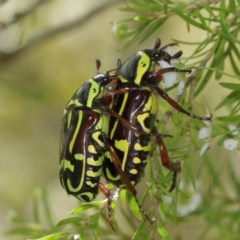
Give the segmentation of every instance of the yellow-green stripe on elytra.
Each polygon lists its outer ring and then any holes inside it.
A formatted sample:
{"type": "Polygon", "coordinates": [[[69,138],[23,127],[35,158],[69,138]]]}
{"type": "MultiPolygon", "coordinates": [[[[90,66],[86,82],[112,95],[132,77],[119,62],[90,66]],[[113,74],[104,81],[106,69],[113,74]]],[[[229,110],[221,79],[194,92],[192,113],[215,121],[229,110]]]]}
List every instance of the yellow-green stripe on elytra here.
{"type": "Polygon", "coordinates": [[[114,75],[111,76],[107,74],[99,74],[86,82],[79,88],[68,102],[63,115],[61,138],[59,174],[61,183],[68,194],[72,194],[79,199],[85,201],[92,201],[98,193],[98,188],[100,177],[102,176],[103,158],[106,151],[106,147],[105,142],[108,134],[109,126],[109,117],[103,109],[106,110],[106,106],[101,104],[104,96],[105,86],[109,84],[115,77],[114,75]]]}

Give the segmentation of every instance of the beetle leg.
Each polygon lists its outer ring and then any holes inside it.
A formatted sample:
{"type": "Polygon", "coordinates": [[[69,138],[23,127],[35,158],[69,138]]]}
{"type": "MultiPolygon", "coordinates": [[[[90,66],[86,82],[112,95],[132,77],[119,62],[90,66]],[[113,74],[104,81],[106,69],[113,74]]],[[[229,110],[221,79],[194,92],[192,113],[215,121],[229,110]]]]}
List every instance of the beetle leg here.
{"type": "Polygon", "coordinates": [[[149,85],[149,83],[156,85],[158,85],[162,79],[162,75],[166,73],[173,72],[186,72],[191,73],[191,70],[189,69],[180,69],[173,67],[168,67],[166,68],[162,68],[157,70],[153,72],[148,72],[146,75],[146,81],[149,85]]]}
{"type": "Polygon", "coordinates": [[[139,208],[139,209],[145,218],[152,224],[153,224],[153,222],[145,211],[142,207],[137,198],[137,192],[135,188],[129,180],[125,174],[122,170],[121,165],[121,163],[116,153],[112,147],[109,143],[107,143],[107,147],[109,151],[113,161],[115,167],[119,175],[120,175],[123,182],[127,188],[132,194],[139,208]]]}
{"type": "Polygon", "coordinates": [[[108,221],[111,227],[115,232],[116,230],[113,224],[112,213],[111,205],[112,201],[111,191],[104,186],[100,181],[98,186],[101,192],[104,194],[108,201],[108,221]]]}
{"type": "MultiPolygon", "coordinates": [[[[107,107],[110,106],[113,100],[113,96],[119,94],[123,94],[127,93],[133,89],[127,88],[121,88],[123,89],[119,89],[105,93],[103,101],[103,109],[107,112],[113,117],[117,119],[126,127],[130,129],[136,133],[142,132],[136,126],[132,124],[124,118],[114,111],[107,107]]],[[[144,89],[143,91],[145,91],[144,89]]]]}
{"type": "Polygon", "coordinates": [[[182,171],[181,170],[181,166],[180,162],[174,162],[170,161],[166,147],[164,142],[162,138],[162,135],[157,132],[152,133],[155,135],[157,142],[159,146],[159,149],[162,165],[165,167],[169,170],[173,172],[173,178],[172,183],[170,187],[169,192],[171,192],[176,186],[176,180],[178,172],[182,171]]]}
{"type": "Polygon", "coordinates": [[[160,96],[164,99],[174,108],[180,112],[185,114],[186,115],[190,117],[195,118],[199,120],[204,120],[211,121],[212,116],[211,115],[208,117],[204,117],[198,116],[188,111],[187,111],[180,106],[176,101],[169,97],[169,95],[160,88],[159,87],[155,87],[156,90],[160,96]]]}
{"type": "Polygon", "coordinates": [[[129,122],[124,118],[119,115],[114,111],[110,109],[109,108],[108,112],[111,116],[117,119],[126,127],[130,129],[136,133],[139,133],[140,132],[138,128],[138,127],[135,126],[129,122]]]}

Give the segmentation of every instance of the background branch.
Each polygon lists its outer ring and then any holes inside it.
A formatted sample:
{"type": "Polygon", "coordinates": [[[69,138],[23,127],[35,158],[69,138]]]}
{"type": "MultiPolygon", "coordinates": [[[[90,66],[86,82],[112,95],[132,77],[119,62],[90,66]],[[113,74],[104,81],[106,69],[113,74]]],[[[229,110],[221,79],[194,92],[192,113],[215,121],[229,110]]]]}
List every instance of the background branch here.
{"type": "Polygon", "coordinates": [[[22,20],[26,17],[31,14],[41,6],[42,4],[48,2],[45,0],[40,0],[36,2],[24,11],[22,12],[16,13],[13,18],[13,19],[7,22],[5,22],[1,20],[0,19],[1,23],[0,28],[0,32],[5,29],[22,20]]]}
{"type": "MultiPolygon", "coordinates": [[[[95,17],[97,15],[116,4],[120,1],[118,0],[108,0],[102,4],[84,15],[80,16],[74,20],[70,22],[64,23],[61,25],[40,34],[27,41],[26,43],[22,45],[17,49],[13,52],[9,53],[6,53],[0,52],[0,62],[11,60],[26,51],[50,39],[51,38],[67,32],[72,30],[75,28],[79,27],[90,20],[90,19],[95,17]]],[[[37,9],[41,4],[45,2],[45,0],[41,0],[33,7],[23,14],[21,14],[21,17],[17,18],[12,22],[8,24],[8,26],[19,21],[21,19],[32,13],[32,11],[37,9]]]]}

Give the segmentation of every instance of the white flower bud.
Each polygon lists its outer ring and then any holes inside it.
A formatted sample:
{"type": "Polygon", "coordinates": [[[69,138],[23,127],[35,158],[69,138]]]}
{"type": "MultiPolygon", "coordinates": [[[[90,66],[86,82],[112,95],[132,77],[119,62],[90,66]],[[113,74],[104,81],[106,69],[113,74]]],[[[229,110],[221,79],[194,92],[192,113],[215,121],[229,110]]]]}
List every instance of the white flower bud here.
{"type": "Polygon", "coordinates": [[[230,150],[230,151],[235,149],[237,147],[238,143],[238,141],[234,139],[230,138],[229,139],[225,139],[223,143],[224,147],[226,150],[230,150]]]}

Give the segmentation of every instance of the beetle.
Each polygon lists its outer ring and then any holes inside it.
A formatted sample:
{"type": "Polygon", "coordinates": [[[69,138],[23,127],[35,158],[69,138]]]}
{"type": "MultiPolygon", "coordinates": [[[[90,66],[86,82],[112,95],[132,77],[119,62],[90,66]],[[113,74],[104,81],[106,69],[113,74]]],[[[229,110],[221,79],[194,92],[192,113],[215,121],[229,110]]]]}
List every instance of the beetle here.
{"type": "Polygon", "coordinates": [[[180,162],[174,162],[170,161],[166,147],[163,140],[164,134],[158,133],[155,127],[156,118],[158,111],[158,95],[163,98],[177,110],[191,117],[201,120],[211,120],[211,117],[201,117],[193,114],[185,110],[176,102],[167,95],[158,85],[162,78],[163,74],[170,72],[190,72],[190,70],[178,69],[174,67],[170,67],[153,71],[155,65],[158,61],[163,60],[169,62],[175,58],[179,58],[183,53],[180,51],[173,55],[168,54],[165,50],[168,47],[176,44],[168,44],[160,49],[160,40],[157,38],[154,49],[146,49],[138,52],[129,58],[117,71],[120,82],[114,92],[108,92],[114,97],[112,110],[118,114],[130,123],[140,129],[137,133],[125,126],[117,119],[110,117],[109,138],[110,144],[118,156],[118,158],[111,158],[109,152],[106,153],[103,167],[103,171],[105,178],[119,188],[126,187],[133,195],[136,200],[137,191],[134,186],[139,182],[144,172],[145,167],[150,158],[151,153],[153,149],[153,137],[158,145],[162,164],[173,173],[173,180],[169,190],[172,191],[175,187],[177,174],[181,168],[180,162]]]}
{"type": "MultiPolygon", "coordinates": [[[[105,142],[108,134],[109,122],[108,116],[102,113],[101,107],[104,106],[100,104],[104,93],[104,87],[112,81],[116,76],[112,76],[108,73],[104,74],[100,73],[95,76],[83,84],[74,94],[69,101],[64,111],[62,122],[60,149],[60,168],[59,172],[60,182],[67,192],[67,193],[75,196],[80,200],[88,202],[93,200],[98,193],[99,187],[99,181],[102,174],[103,154],[106,150],[105,142]]],[[[99,69],[101,61],[97,60],[97,68],[99,69]]],[[[100,185],[100,189],[104,186],[100,185]]]]}
{"type": "MultiPolygon", "coordinates": [[[[77,198],[82,201],[88,202],[94,200],[99,190],[108,198],[108,219],[111,226],[114,229],[112,221],[111,211],[110,207],[112,199],[111,192],[99,181],[102,175],[102,171],[105,151],[107,151],[111,154],[111,158],[118,158],[108,141],[109,121],[109,116],[120,120],[123,124],[133,131],[137,131],[138,129],[125,120],[115,112],[111,110],[110,106],[112,102],[112,98],[104,92],[114,91],[115,85],[119,79],[115,73],[116,69],[104,73],[99,73],[95,76],[87,81],[76,91],[67,104],[63,114],[62,123],[60,147],[60,156],[59,175],[61,184],[68,194],[73,195],[77,198]]],[[[99,60],[96,61],[98,71],[101,64],[99,60]]]]}

